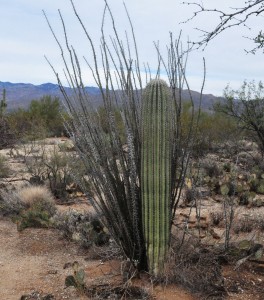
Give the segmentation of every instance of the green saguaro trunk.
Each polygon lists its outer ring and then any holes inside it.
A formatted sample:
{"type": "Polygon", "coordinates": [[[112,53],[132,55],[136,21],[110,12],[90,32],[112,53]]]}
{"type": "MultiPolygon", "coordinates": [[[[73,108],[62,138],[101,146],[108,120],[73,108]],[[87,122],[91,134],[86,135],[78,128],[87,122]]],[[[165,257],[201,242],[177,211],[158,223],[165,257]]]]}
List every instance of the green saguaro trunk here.
{"type": "Polygon", "coordinates": [[[146,88],[143,96],[142,121],[142,128],[141,179],[142,212],[143,228],[149,271],[151,274],[158,275],[163,269],[170,238],[170,208],[171,186],[171,160],[172,110],[172,101],[169,88],[165,81],[158,79],[149,82],[146,88]]]}

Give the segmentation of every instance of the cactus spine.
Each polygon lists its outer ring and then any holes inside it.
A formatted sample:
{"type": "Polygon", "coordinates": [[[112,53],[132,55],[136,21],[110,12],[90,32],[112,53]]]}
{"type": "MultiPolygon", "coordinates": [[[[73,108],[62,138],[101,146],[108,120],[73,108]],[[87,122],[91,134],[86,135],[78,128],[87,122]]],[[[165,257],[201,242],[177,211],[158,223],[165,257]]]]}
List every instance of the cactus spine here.
{"type": "Polygon", "coordinates": [[[170,234],[170,217],[171,213],[170,208],[171,186],[171,157],[172,113],[172,101],[169,88],[165,81],[158,79],[149,82],[146,88],[143,96],[142,119],[142,141],[141,164],[141,184],[142,210],[143,230],[147,255],[149,272],[157,276],[163,270],[165,257],[168,249],[170,234]]]}

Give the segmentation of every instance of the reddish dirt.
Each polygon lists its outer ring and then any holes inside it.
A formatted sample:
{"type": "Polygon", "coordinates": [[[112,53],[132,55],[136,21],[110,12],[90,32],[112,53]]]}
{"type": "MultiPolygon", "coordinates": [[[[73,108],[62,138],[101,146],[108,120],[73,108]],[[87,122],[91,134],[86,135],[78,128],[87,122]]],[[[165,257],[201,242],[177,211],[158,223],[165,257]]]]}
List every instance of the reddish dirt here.
{"type": "MultiPolygon", "coordinates": [[[[30,228],[26,229],[22,232],[18,232],[15,224],[6,219],[1,219],[0,225],[0,299],[7,300],[18,300],[23,294],[30,294],[34,291],[42,292],[44,294],[53,294],[56,300],[67,299],[75,300],[80,299],[88,299],[83,296],[78,294],[74,288],[65,288],[64,282],[67,275],[72,274],[72,268],[64,268],[65,264],[77,261],[85,270],[87,284],[98,284],[115,280],[120,280],[120,262],[116,261],[111,261],[103,263],[98,259],[87,259],[92,254],[82,251],[74,244],[61,239],[60,235],[56,230],[46,229],[36,229],[30,228]]],[[[155,287],[149,283],[143,284],[147,290],[155,295],[155,299],[159,300],[163,299],[170,300],[174,299],[191,300],[196,299],[191,295],[180,288],[175,286],[169,286],[164,288],[159,286],[155,287]]]]}
{"type": "MultiPolygon", "coordinates": [[[[38,291],[44,294],[53,294],[56,300],[67,299],[75,300],[82,299],[88,299],[81,295],[73,288],[65,288],[64,282],[67,275],[73,274],[71,268],[64,268],[65,264],[77,261],[85,270],[87,285],[98,285],[108,283],[118,283],[122,284],[120,261],[114,261],[102,262],[99,258],[93,259],[94,252],[81,251],[75,244],[61,239],[59,232],[49,229],[27,229],[22,232],[18,232],[15,224],[8,220],[0,220],[0,299],[7,300],[18,300],[23,294],[30,294],[34,291],[38,291]]],[[[227,299],[256,300],[264,300],[264,265],[251,262],[240,267],[239,271],[234,271],[232,266],[223,266],[223,273],[225,284],[228,290],[228,295],[227,299]]],[[[155,286],[149,281],[144,279],[142,280],[134,281],[134,284],[142,286],[153,295],[155,300],[192,300],[201,299],[200,297],[192,295],[179,286],[171,285],[165,287],[159,286],[155,286]]]]}
{"type": "Polygon", "coordinates": [[[229,299],[254,300],[264,300],[264,264],[258,264],[250,262],[241,266],[238,271],[234,271],[232,266],[225,266],[223,269],[223,274],[225,281],[225,285],[229,293],[229,299]]]}

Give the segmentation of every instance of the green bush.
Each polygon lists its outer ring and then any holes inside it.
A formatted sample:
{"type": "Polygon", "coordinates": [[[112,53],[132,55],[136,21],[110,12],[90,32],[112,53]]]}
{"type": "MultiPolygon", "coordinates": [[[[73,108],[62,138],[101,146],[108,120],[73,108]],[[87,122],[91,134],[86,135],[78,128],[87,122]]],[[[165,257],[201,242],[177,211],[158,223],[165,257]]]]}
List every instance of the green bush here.
{"type": "Polygon", "coordinates": [[[47,187],[43,186],[38,186],[30,185],[30,186],[22,188],[19,192],[17,192],[18,195],[21,200],[27,209],[33,208],[41,210],[46,211],[50,216],[54,214],[56,210],[54,198],[51,192],[47,187]]]}
{"type": "Polygon", "coordinates": [[[10,128],[10,126],[6,117],[2,117],[4,118],[0,118],[0,149],[6,148],[8,147],[12,147],[16,141],[14,133],[12,132],[12,128],[10,128]]]}
{"type": "Polygon", "coordinates": [[[11,112],[7,115],[7,120],[11,131],[14,135],[17,141],[27,142],[30,141],[37,139],[41,139],[47,136],[47,129],[42,118],[41,117],[35,118],[31,116],[28,110],[22,109],[20,108],[16,110],[11,112]]]}
{"type": "MultiPolygon", "coordinates": [[[[195,157],[199,157],[203,156],[210,151],[215,151],[222,147],[223,144],[229,141],[236,141],[238,142],[241,135],[238,131],[238,127],[234,120],[222,114],[213,112],[204,112],[206,111],[199,112],[197,111],[194,115],[194,119],[198,119],[197,126],[195,133],[194,141],[193,146],[193,154],[195,157]]],[[[183,137],[187,136],[188,132],[189,125],[191,121],[192,114],[187,101],[183,106],[182,120],[181,120],[183,128],[182,133],[183,137]]]]}
{"type": "Polygon", "coordinates": [[[32,100],[29,107],[28,111],[29,115],[32,120],[42,120],[42,122],[47,130],[48,136],[60,136],[64,133],[63,118],[61,114],[61,106],[60,101],[58,97],[44,96],[38,100],[32,100]]]}
{"type": "Polygon", "coordinates": [[[6,117],[7,123],[10,130],[17,140],[21,140],[27,142],[36,139],[41,139],[46,137],[67,135],[64,126],[64,120],[68,122],[70,121],[69,117],[66,112],[62,110],[59,98],[55,97],[48,96],[44,96],[38,100],[32,100],[30,104],[28,109],[24,109],[20,108],[7,114],[6,117]]]}

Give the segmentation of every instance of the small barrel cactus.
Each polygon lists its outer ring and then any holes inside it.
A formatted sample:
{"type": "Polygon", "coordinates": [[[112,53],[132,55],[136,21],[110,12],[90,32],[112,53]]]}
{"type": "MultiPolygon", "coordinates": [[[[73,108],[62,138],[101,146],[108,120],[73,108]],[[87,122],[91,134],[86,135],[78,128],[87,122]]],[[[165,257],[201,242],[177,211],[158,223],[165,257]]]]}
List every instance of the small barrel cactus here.
{"type": "Polygon", "coordinates": [[[143,96],[142,111],[142,135],[141,170],[141,186],[142,210],[143,230],[147,255],[149,272],[157,276],[163,269],[170,238],[170,224],[171,212],[170,208],[171,190],[171,172],[172,126],[172,99],[169,88],[165,81],[158,79],[149,82],[146,88],[143,96]]]}

